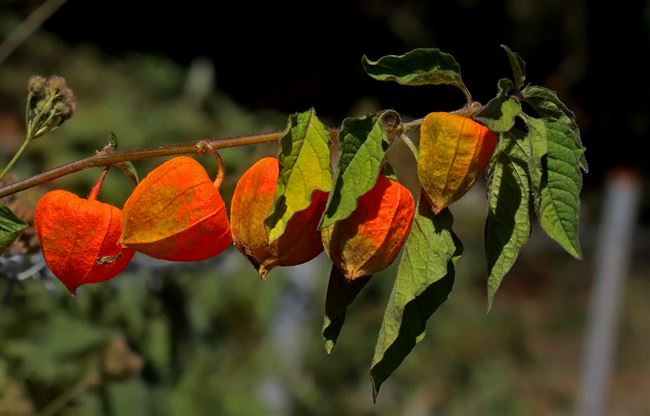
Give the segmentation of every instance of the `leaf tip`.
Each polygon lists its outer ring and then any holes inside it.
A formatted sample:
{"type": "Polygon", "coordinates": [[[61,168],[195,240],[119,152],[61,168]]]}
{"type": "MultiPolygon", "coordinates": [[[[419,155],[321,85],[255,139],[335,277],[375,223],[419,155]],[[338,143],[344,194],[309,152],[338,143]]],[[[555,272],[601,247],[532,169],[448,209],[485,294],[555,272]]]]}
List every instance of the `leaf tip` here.
{"type": "Polygon", "coordinates": [[[371,369],[370,377],[372,388],[373,405],[374,404],[376,404],[379,391],[381,385],[381,381],[377,384],[371,369]]]}

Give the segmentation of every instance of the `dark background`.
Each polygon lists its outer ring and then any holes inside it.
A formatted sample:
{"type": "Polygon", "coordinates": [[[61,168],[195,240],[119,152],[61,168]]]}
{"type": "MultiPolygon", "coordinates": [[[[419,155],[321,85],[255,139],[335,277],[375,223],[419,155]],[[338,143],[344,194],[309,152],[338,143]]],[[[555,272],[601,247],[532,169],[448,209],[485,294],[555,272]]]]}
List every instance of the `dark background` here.
{"type": "MultiPolygon", "coordinates": [[[[641,170],[640,188],[647,177],[646,142],[650,136],[647,56],[650,49],[650,1],[600,2],[581,0],[503,0],[304,2],[300,6],[245,2],[146,2],[69,0],[0,64],[0,166],[9,160],[24,139],[23,113],[26,82],[32,74],[63,75],[79,99],[74,118],[49,136],[34,142],[12,171],[11,182],[90,155],[103,146],[112,130],[119,137],[120,150],[139,149],[206,137],[215,138],[283,129],[287,114],[315,107],[321,120],[333,128],[348,116],[392,107],[406,118],[419,118],[432,111],[450,111],[463,105],[464,95],[452,87],[408,87],[374,81],[361,71],[361,55],[374,59],[387,54],[401,54],[417,47],[437,47],[457,58],[474,99],[485,103],[495,95],[497,79],[510,76],[508,61],[499,44],[507,44],[528,62],[528,81],[554,89],[578,117],[590,167],[581,196],[580,234],[585,259],[577,262],[536,228],[501,287],[491,314],[485,314],[485,189],[480,182],[453,206],[454,228],[465,245],[452,296],[429,322],[426,337],[384,385],[376,405],[372,403],[368,369],[398,263],[372,279],[348,311],[345,327],[331,358],[324,353],[320,333],[330,263],[324,255],[300,267],[274,269],[265,283],[234,247],[216,258],[193,264],[161,263],[139,254],[119,277],[100,285],[83,285],[74,300],[44,266],[37,239],[25,232],[18,245],[0,256],[0,353],[0,414],[32,415],[55,403],[96,368],[95,358],[117,353],[116,361],[129,364],[120,375],[103,370],[100,383],[71,395],[61,415],[344,414],[556,415],[576,414],[593,286],[603,250],[629,250],[620,270],[627,276],[609,374],[603,414],[648,415],[650,383],[649,244],[650,200],[646,191],[638,205],[641,214],[627,249],[600,228],[608,213],[605,201],[612,201],[611,186],[628,176],[610,174],[619,167],[641,170]],[[203,85],[202,96],[189,94],[188,81],[202,56],[214,65],[216,85],[203,85]],[[6,295],[17,275],[30,275],[6,295]]],[[[85,195],[98,177],[98,169],[90,169],[27,190],[9,203],[29,222],[37,200],[50,189],[61,188],[85,195]]],[[[220,191],[228,203],[238,178],[255,160],[278,151],[275,145],[233,147],[222,154],[228,172],[220,191]]],[[[0,0],[0,40],[13,32],[46,0],[0,0]]],[[[101,200],[121,207],[133,186],[126,176],[114,171],[102,187],[101,200]]],[[[135,163],[142,176],[162,161],[153,159],[135,163]]],[[[215,162],[207,156],[198,158],[213,175],[215,162]]],[[[414,167],[407,153],[397,166],[414,167]]]]}
{"type": "Polygon", "coordinates": [[[286,112],[301,111],[312,106],[322,115],[339,120],[344,118],[358,97],[369,95],[379,98],[382,105],[418,117],[429,111],[454,108],[462,105],[462,94],[450,88],[411,88],[373,81],[362,73],[360,58],[364,53],[374,60],[385,54],[401,54],[415,47],[437,47],[454,55],[461,65],[464,77],[475,98],[484,103],[495,95],[497,79],[510,75],[507,60],[499,45],[506,44],[521,54],[528,64],[528,81],[553,88],[578,116],[592,171],[585,178],[587,188],[594,185],[608,168],[629,165],[643,170],[646,165],[645,142],[648,138],[650,108],[647,55],[650,50],[649,7],[646,1],[625,1],[625,7],[613,6],[611,2],[563,1],[499,1],[457,0],[444,2],[409,1],[405,2],[375,1],[311,3],[288,7],[275,2],[210,2],[188,1],[165,4],[149,2],[100,2],[72,1],[66,4],[45,24],[45,28],[73,44],[91,42],[110,54],[119,55],[134,52],[157,52],[181,64],[188,64],[198,56],[207,56],[214,62],[219,87],[245,107],[252,109],[271,108],[286,112]]]}

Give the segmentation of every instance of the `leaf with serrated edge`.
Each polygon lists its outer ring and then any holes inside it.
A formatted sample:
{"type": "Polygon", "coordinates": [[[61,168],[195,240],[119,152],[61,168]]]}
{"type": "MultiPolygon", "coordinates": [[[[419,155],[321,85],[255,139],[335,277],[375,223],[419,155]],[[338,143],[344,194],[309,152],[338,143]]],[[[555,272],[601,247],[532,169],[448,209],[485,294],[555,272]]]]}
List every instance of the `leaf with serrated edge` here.
{"type": "Polygon", "coordinates": [[[383,159],[390,143],[389,130],[398,124],[399,116],[393,111],[388,110],[374,115],[370,115],[360,118],[346,118],[343,122],[339,137],[339,159],[334,180],[333,188],[329,196],[326,208],[319,228],[323,228],[350,216],[357,206],[357,199],[373,188],[381,171],[383,159]]]}
{"type": "Polygon", "coordinates": [[[465,94],[469,102],[471,98],[470,94],[461,77],[460,67],[453,56],[436,48],[419,48],[402,55],[387,55],[375,61],[370,60],[364,55],[362,59],[362,65],[370,77],[382,81],[394,81],[404,85],[416,86],[421,85],[438,85],[442,84],[456,86],[465,94]]]}
{"type": "MultiPolygon", "coordinates": [[[[527,241],[531,231],[530,214],[529,181],[526,170],[528,156],[521,150],[528,145],[526,144],[519,148],[516,139],[505,133],[500,139],[502,149],[498,156],[489,173],[488,200],[488,214],[485,230],[485,247],[488,266],[487,296],[488,300],[488,312],[492,306],[496,292],[506,274],[514,264],[519,254],[520,250],[527,241]]],[[[528,138],[521,138],[525,142],[528,138]]]]}
{"type": "Polygon", "coordinates": [[[305,210],[310,206],[313,192],[317,191],[330,192],[332,185],[332,173],[330,161],[330,153],[331,139],[328,129],[321,123],[313,110],[296,114],[290,116],[286,134],[280,139],[281,149],[278,156],[280,171],[276,187],[275,202],[270,214],[264,222],[269,232],[268,237],[270,244],[282,236],[289,221],[295,213],[305,210]]]}
{"type": "Polygon", "coordinates": [[[546,170],[543,174],[541,184],[541,201],[538,215],[542,229],[571,255],[579,259],[582,257],[578,239],[578,221],[580,205],[579,195],[582,185],[582,176],[579,165],[579,149],[572,135],[571,127],[563,121],[544,120],[548,148],[546,159],[546,170]]]}
{"type": "Polygon", "coordinates": [[[588,172],[588,165],[584,154],[585,148],[582,142],[579,129],[573,112],[563,103],[555,92],[547,88],[535,85],[528,85],[522,91],[522,96],[526,102],[532,106],[542,118],[549,118],[564,122],[570,129],[572,138],[578,146],[579,162],[581,167],[584,172],[588,172]]]}
{"type": "Polygon", "coordinates": [[[502,96],[497,96],[488,102],[473,118],[486,126],[491,130],[495,132],[507,132],[514,126],[516,117],[521,113],[521,106],[518,100],[512,97],[502,96]]]}
{"type": "Polygon", "coordinates": [[[349,305],[353,302],[360,291],[368,282],[371,276],[365,276],[348,282],[343,274],[336,266],[332,266],[326,297],[325,314],[322,331],[322,335],[325,341],[325,349],[328,354],[331,352],[337,340],[345,320],[346,312],[349,305]]]}
{"type": "Polygon", "coordinates": [[[511,67],[513,73],[513,77],[515,88],[517,91],[523,87],[525,80],[526,75],[525,71],[526,67],[524,60],[520,56],[520,55],[512,51],[509,47],[505,45],[500,45],[505,51],[508,57],[511,67]]]}
{"type": "Polygon", "coordinates": [[[444,208],[437,216],[431,211],[426,201],[421,197],[404,250],[393,289],[385,313],[375,350],[370,373],[373,387],[373,397],[376,398],[381,385],[400,364],[416,344],[423,339],[427,320],[448,297],[454,282],[454,265],[462,253],[462,244],[452,231],[453,218],[449,210],[444,208]]]}
{"type": "Polygon", "coordinates": [[[546,126],[543,120],[532,117],[523,116],[528,128],[525,139],[517,140],[518,144],[526,154],[531,188],[535,203],[535,210],[539,212],[541,201],[541,186],[545,160],[548,149],[546,126]]]}
{"type": "Polygon", "coordinates": [[[3,204],[0,204],[0,254],[6,250],[11,244],[27,227],[26,223],[23,221],[12,212],[10,208],[3,204]]]}

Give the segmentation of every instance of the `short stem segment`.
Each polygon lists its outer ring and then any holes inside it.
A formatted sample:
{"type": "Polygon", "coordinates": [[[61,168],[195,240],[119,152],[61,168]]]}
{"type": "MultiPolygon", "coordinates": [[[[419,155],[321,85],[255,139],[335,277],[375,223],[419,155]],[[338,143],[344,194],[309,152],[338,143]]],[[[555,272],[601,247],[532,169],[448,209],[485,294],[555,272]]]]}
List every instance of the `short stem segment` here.
{"type": "Polygon", "coordinates": [[[218,189],[219,189],[224,179],[225,175],[225,170],[223,161],[218,151],[215,150],[211,153],[213,153],[217,161],[217,172],[216,177],[214,181],[214,186],[218,189]]]}
{"type": "Polygon", "coordinates": [[[13,157],[5,167],[0,173],[0,179],[2,179],[11,168],[12,168],[15,163],[21,156],[24,152],[27,147],[31,142],[32,139],[28,136],[23,142],[22,144],[13,157]]]}
{"type": "Polygon", "coordinates": [[[110,165],[106,167],[105,167],[97,181],[91,190],[89,194],[87,199],[90,200],[96,200],[103,184],[106,177],[111,167],[110,165]]]}

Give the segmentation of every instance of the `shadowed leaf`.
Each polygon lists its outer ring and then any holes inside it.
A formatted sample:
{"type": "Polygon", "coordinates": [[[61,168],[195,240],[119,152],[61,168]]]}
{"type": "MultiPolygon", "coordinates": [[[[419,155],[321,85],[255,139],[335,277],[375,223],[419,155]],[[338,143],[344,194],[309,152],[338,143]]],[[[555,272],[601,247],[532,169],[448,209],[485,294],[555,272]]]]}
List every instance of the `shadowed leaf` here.
{"type": "Polygon", "coordinates": [[[404,250],[393,289],[385,312],[370,371],[375,399],[382,384],[402,362],[416,344],[423,339],[427,320],[448,297],[454,282],[454,265],[462,253],[462,245],[452,230],[453,217],[447,208],[436,215],[430,210],[425,200],[421,197],[404,250]]]}
{"type": "Polygon", "coordinates": [[[330,276],[326,298],[325,315],[322,331],[322,335],[325,341],[325,348],[328,354],[332,351],[344,323],[347,307],[353,302],[360,291],[368,282],[371,276],[361,277],[349,282],[337,267],[333,265],[330,276]]]}

